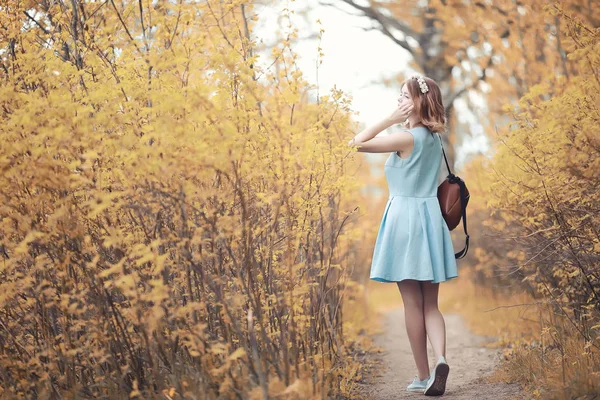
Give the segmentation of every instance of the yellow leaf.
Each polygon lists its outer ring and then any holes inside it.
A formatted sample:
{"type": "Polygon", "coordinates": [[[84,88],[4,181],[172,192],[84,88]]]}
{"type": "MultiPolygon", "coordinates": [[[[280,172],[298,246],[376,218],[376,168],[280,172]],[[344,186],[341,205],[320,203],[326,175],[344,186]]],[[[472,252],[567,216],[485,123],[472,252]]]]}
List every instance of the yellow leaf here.
{"type": "Polygon", "coordinates": [[[246,354],[246,352],[244,348],[242,347],[240,347],[228,356],[229,360],[235,360],[239,358],[244,357],[246,354]]]}

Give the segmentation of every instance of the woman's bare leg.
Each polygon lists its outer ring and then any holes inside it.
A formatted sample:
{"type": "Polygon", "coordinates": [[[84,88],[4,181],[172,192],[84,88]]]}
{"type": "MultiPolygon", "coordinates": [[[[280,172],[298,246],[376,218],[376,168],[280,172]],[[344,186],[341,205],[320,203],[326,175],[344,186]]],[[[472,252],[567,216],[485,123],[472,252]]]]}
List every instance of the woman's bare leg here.
{"type": "Polygon", "coordinates": [[[445,322],[443,316],[438,308],[439,283],[421,282],[421,286],[423,291],[423,298],[424,318],[427,334],[431,343],[437,362],[441,356],[446,356],[446,337],[445,322]]]}
{"type": "Polygon", "coordinates": [[[425,327],[424,312],[424,302],[423,293],[419,281],[413,280],[404,280],[397,283],[403,300],[407,333],[418,372],[418,379],[423,380],[429,377],[429,367],[427,353],[427,337],[425,327]]]}

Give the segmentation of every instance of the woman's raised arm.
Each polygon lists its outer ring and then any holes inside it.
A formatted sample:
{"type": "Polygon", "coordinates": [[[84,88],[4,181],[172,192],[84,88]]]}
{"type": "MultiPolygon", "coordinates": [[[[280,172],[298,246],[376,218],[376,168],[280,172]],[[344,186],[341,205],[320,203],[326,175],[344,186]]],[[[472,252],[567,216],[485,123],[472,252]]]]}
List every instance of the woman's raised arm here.
{"type": "Polygon", "coordinates": [[[400,105],[387,117],[373,125],[364,129],[348,142],[348,146],[358,146],[358,151],[365,152],[371,152],[375,153],[412,150],[414,141],[412,135],[407,132],[401,132],[382,137],[374,137],[379,133],[393,125],[405,121],[412,110],[413,106],[412,103],[405,103],[400,105]]]}

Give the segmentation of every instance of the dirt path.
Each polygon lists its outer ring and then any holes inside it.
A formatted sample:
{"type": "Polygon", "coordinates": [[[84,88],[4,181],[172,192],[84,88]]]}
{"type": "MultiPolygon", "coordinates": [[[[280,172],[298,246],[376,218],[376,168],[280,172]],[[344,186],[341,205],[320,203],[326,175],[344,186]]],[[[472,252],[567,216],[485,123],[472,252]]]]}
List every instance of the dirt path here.
{"type": "MultiPolygon", "coordinates": [[[[485,376],[491,373],[499,360],[498,351],[484,346],[487,340],[470,332],[461,316],[454,314],[444,314],[447,333],[447,350],[446,358],[451,369],[443,398],[467,400],[510,400],[527,398],[517,385],[497,383],[486,383],[485,376]]],[[[391,400],[425,398],[422,393],[406,392],[406,387],[416,375],[416,370],[405,328],[403,308],[396,308],[383,314],[382,332],[375,339],[375,345],[383,349],[380,360],[383,365],[368,379],[371,383],[362,387],[361,393],[366,399],[383,400],[391,400]]],[[[435,364],[433,351],[428,341],[428,351],[431,369],[435,364]]]]}

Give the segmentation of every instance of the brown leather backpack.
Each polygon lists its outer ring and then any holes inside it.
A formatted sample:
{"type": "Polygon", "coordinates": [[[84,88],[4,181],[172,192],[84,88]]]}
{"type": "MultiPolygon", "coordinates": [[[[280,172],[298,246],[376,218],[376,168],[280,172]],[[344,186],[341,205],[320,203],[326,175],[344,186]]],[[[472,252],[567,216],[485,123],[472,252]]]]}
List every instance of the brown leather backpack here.
{"type": "MultiPolygon", "coordinates": [[[[442,149],[445,162],[449,173],[446,179],[438,186],[437,195],[444,220],[446,221],[448,227],[451,231],[457,227],[462,218],[463,226],[466,237],[466,243],[464,249],[455,254],[455,258],[463,258],[467,253],[469,246],[469,236],[467,232],[467,226],[466,209],[470,196],[469,192],[464,181],[459,177],[455,175],[451,172],[447,158],[442,143],[442,149]]],[[[442,139],[440,138],[440,144],[442,139]]]]}

